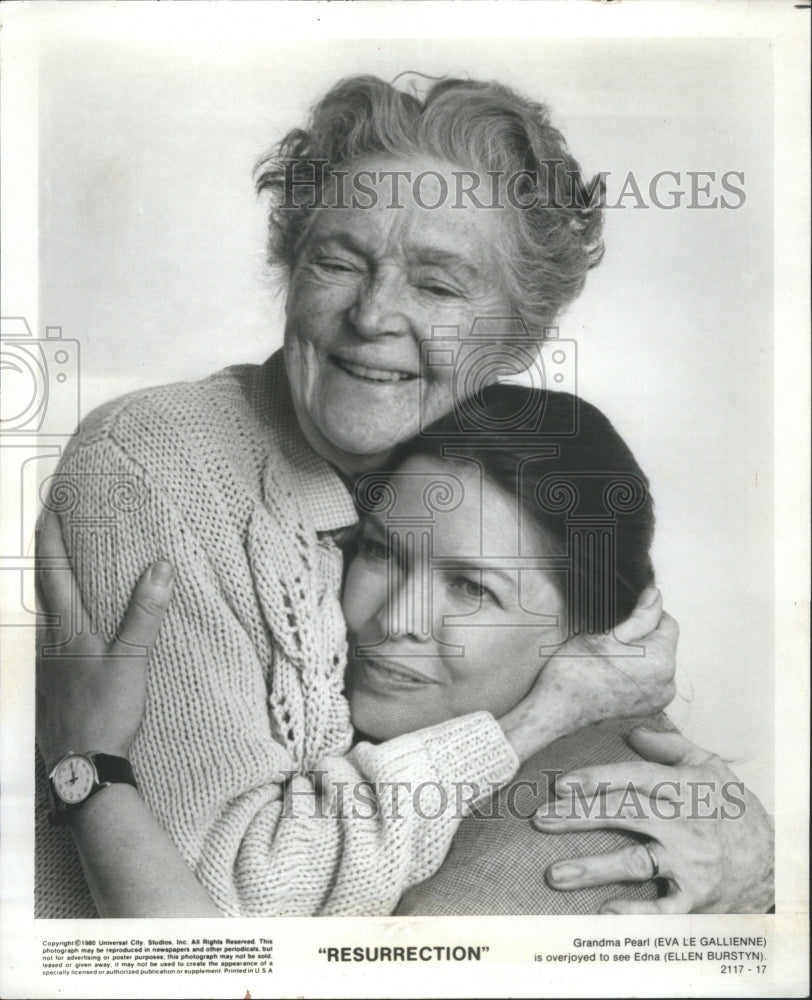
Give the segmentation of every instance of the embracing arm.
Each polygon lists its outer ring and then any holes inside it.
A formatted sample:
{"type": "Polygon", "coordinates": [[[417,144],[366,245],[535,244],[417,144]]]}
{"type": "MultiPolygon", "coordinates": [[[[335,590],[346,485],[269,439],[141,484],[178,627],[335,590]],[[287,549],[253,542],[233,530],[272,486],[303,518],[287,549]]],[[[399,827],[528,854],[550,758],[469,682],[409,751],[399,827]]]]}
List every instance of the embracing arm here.
{"type": "MultiPolygon", "coordinates": [[[[120,757],[127,757],[142,716],[146,693],[147,660],[172,594],[172,567],[159,563],[141,577],[118,635],[108,644],[92,633],[79,597],[72,592],[73,576],[56,570],[40,568],[37,575],[38,597],[42,605],[62,619],[70,615],[79,627],[68,648],[49,645],[59,633],[40,638],[37,665],[37,741],[48,771],[68,752],[93,748],[120,757]]],[[[76,843],[90,890],[101,916],[217,916],[221,914],[134,787],[124,782],[104,787],[67,815],[67,822],[76,843]]],[[[64,562],[60,527],[55,518],[46,516],[43,520],[37,550],[64,562]]]]}

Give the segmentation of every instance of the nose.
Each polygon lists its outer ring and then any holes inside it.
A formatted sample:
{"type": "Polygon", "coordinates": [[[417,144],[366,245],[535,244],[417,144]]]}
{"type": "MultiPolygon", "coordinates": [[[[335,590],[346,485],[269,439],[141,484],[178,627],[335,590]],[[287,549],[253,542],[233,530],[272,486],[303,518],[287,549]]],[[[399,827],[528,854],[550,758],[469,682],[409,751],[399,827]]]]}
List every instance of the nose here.
{"type": "Polygon", "coordinates": [[[387,576],[387,598],[378,613],[378,624],[387,639],[401,639],[406,638],[423,643],[432,639],[432,600],[430,560],[430,534],[419,528],[408,528],[404,530],[395,529],[391,531],[390,554],[387,576]]]}
{"type": "Polygon", "coordinates": [[[400,336],[409,332],[410,324],[404,288],[398,274],[392,271],[382,270],[359,285],[356,298],[349,312],[349,318],[359,335],[368,339],[387,335],[400,336]]]}

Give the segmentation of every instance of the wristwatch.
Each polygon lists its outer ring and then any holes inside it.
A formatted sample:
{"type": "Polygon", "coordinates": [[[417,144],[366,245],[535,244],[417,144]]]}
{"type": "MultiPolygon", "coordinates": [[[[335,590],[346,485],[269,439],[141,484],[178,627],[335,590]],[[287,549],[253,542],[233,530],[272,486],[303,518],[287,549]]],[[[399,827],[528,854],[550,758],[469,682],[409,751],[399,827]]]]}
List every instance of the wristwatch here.
{"type": "Polygon", "coordinates": [[[63,824],[74,810],[103,788],[115,783],[125,783],[137,788],[132,766],[126,758],[93,751],[82,753],[68,752],[55,766],[48,776],[53,805],[50,821],[54,824],[63,824]]]}

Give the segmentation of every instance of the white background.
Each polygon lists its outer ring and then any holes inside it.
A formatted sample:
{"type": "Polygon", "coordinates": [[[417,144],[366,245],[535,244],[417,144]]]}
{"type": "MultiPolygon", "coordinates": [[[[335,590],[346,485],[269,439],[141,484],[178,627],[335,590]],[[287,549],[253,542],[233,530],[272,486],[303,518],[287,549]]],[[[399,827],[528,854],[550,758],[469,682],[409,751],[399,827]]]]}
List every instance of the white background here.
{"type": "Polygon", "coordinates": [[[205,375],[231,362],[263,360],[280,342],[282,300],[264,264],[264,207],[253,195],[250,170],[258,155],[289,128],[303,123],[309,106],[339,77],[364,71],[390,79],[404,70],[494,78],[546,102],[586,172],[608,171],[608,202],[615,203],[631,170],[650,208],[636,208],[634,196],[606,214],[606,258],[590,277],[581,299],[560,322],[561,336],[579,340],[580,393],[603,408],[628,440],[651,479],[658,519],[654,566],[669,609],[680,622],[680,697],[671,714],[697,741],[729,758],[769,805],[772,801],[773,641],[772,508],[772,88],[770,47],[764,41],[594,40],[336,40],[277,46],[270,35],[230,44],[162,41],[56,43],[43,53],[40,78],[40,323],[62,325],[64,335],[82,343],[82,410],[135,387],[205,375]],[[746,201],[738,210],[692,209],[690,171],[716,172],[703,205],[724,193],[719,180],[726,171],[743,172],[746,201]],[[661,202],[675,186],[686,192],[678,209],[663,210],[650,203],[649,181],[665,169],[681,176],[659,182],[661,202]]]}

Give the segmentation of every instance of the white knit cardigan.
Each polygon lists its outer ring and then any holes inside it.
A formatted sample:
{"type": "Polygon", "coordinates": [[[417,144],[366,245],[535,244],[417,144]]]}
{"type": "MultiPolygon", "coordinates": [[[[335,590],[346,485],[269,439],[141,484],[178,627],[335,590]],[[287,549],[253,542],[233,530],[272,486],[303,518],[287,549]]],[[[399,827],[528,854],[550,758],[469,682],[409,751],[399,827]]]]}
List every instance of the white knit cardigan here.
{"type": "MultiPolygon", "coordinates": [[[[459,822],[455,782],[492,787],[511,779],[519,763],[494,719],[486,713],[467,716],[375,746],[363,742],[353,748],[348,706],[342,693],[346,636],[340,607],[341,553],[328,531],[355,521],[351,499],[334,471],[306,445],[295,419],[280,352],[262,366],[231,367],[203,381],[146,390],[100,408],[83,423],[51,484],[49,506],[59,509],[85,605],[105,636],[113,635],[138,576],[151,561],[165,557],[176,566],[176,590],[150,664],[147,710],[131,754],[143,796],[219,908],[229,915],[390,914],[404,890],[437,871],[459,822]],[[381,792],[377,809],[360,808],[351,790],[361,782],[437,782],[435,799],[450,803],[438,818],[427,796],[415,810],[410,796],[400,794],[396,811],[381,792]]],[[[66,830],[48,826],[44,774],[38,770],[36,914],[43,917],[95,915],[66,830]]]]}

